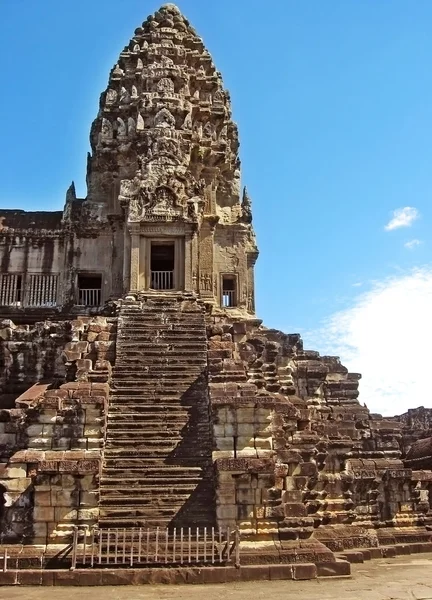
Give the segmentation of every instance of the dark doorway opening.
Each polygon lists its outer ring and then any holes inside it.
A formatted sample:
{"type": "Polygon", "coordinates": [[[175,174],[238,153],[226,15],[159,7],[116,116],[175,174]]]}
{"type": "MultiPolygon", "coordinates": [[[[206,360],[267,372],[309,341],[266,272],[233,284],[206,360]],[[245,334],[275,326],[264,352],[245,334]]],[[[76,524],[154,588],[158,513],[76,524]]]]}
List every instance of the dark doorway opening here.
{"type": "Polygon", "coordinates": [[[236,279],[235,275],[224,275],[222,279],[222,306],[228,308],[236,307],[237,303],[236,284],[236,279]]]}
{"type": "Polygon", "coordinates": [[[151,242],[151,288],[158,290],[167,290],[174,289],[174,277],[175,255],[175,249],[174,242],[151,242]]]}
{"type": "Polygon", "coordinates": [[[78,304],[83,306],[96,307],[101,305],[102,274],[78,274],[78,304]]]}

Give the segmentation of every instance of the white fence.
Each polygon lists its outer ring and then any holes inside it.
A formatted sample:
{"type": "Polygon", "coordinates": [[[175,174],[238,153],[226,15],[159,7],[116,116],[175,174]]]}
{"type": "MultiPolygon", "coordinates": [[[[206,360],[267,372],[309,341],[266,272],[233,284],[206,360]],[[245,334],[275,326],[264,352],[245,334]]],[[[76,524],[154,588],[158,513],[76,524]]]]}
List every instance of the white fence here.
{"type": "Polygon", "coordinates": [[[224,565],[232,563],[240,566],[240,538],[238,530],[217,530],[213,528],[175,528],[171,529],[159,528],[122,528],[100,529],[75,526],[74,531],[72,553],[72,569],[85,566],[91,567],[100,566],[138,566],[155,565],[195,565],[199,564],[224,565]]]}
{"type": "Polygon", "coordinates": [[[101,304],[101,289],[99,288],[97,289],[79,289],[79,293],[78,304],[82,306],[93,307],[99,307],[101,304]]]}
{"type": "Polygon", "coordinates": [[[151,289],[158,290],[170,290],[174,288],[174,271],[151,271],[151,289]]]}

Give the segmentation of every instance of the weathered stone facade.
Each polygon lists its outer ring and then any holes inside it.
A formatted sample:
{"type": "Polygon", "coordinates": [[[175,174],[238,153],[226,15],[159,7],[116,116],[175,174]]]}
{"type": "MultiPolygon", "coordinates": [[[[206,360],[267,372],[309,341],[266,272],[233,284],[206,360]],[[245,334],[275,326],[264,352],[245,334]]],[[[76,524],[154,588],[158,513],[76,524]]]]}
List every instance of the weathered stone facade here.
{"type": "Polygon", "coordinates": [[[430,541],[432,470],[430,412],[423,408],[389,420],[372,414],[358,402],[360,375],[348,372],[339,359],[304,350],[300,336],[267,329],[255,315],[254,266],[258,254],[252,223],[251,201],[246,190],[241,193],[237,126],[232,122],[229,96],[200,38],[174,5],[165,5],[138,28],[111,72],[91,134],[86,199],[78,199],[72,184],[62,213],[29,213],[13,210],[0,210],[0,367],[0,535],[3,542],[49,545],[68,542],[73,524],[107,527],[238,527],[251,562],[260,562],[267,552],[282,562],[326,563],[334,561],[333,552],[430,541]]]}

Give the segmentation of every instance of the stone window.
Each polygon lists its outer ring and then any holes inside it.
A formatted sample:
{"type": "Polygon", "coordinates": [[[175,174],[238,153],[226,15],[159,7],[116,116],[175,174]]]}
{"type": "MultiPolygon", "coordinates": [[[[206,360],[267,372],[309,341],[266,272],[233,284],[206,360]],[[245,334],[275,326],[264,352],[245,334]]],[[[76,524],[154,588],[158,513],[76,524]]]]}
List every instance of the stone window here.
{"type": "Polygon", "coordinates": [[[23,279],[22,275],[14,274],[4,274],[0,276],[0,306],[21,306],[23,293],[23,279]]]}
{"type": "Polygon", "coordinates": [[[58,275],[30,275],[28,294],[28,306],[35,307],[53,307],[57,305],[58,275]]]}
{"type": "Polygon", "coordinates": [[[97,307],[101,306],[102,296],[102,274],[78,274],[78,304],[82,306],[93,307],[97,307]]]}
{"type": "Polygon", "coordinates": [[[222,306],[226,308],[231,308],[237,306],[237,279],[235,275],[230,274],[228,275],[222,275],[222,306]]]}

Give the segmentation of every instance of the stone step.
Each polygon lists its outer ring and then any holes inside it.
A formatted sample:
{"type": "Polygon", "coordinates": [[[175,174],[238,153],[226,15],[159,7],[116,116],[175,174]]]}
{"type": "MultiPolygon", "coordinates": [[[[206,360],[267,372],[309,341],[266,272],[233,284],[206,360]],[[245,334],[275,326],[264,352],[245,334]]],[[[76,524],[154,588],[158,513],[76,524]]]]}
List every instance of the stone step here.
{"type": "Polygon", "coordinates": [[[134,453],[129,451],[123,452],[113,449],[108,452],[104,452],[104,462],[105,468],[109,468],[119,470],[129,470],[133,468],[139,468],[144,472],[150,468],[157,469],[162,473],[170,472],[169,469],[176,466],[182,470],[198,469],[201,473],[201,468],[210,467],[208,456],[187,458],[183,457],[179,458],[173,458],[165,456],[142,456],[138,453],[134,453]]]}
{"type": "Polygon", "coordinates": [[[154,398],[178,395],[179,398],[188,392],[195,380],[191,378],[191,381],[184,383],[177,381],[162,381],[152,385],[151,382],[137,382],[125,380],[116,382],[112,384],[112,390],[115,392],[120,392],[122,396],[135,392],[139,392],[143,396],[147,393],[148,398],[154,398]]]}
{"type": "Polygon", "coordinates": [[[152,428],[148,424],[140,427],[130,428],[126,428],[122,425],[121,427],[110,425],[110,432],[107,438],[108,440],[122,438],[126,439],[130,436],[130,439],[146,439],[159,438],[162,436],[172,439],[180,436],[180,432],[187,422],[186,420],[177,424],[164,424],[161,426],[156,422],[152,428]]]}
{"type": "Polygon", "coordinates": [[[105,471],[110,474],[120,470],[127,470],[132,478],[135,473],[137,477],[176,477],[191,476],[195,477],[203,475],[203,471],[202,467],[194,465],[190,466],[175,464],[168,464],[163,459],[159,459],[127,458],[114,458],[104,457],[104,470],[102,474],[103,479],[105,471]]]}
{"type": "Polygon", "coordinates": [[[171,407],[158,405],[158,403],[150,404],[132,404],[128,405],[119,403],[110,406],[108,416],[108,421],[110,424],[125,421],[129,421],[133,418],[134,422],[139,422],[145,425],[149,421],[154,421],[158,422],[163,421],[169,423],[176,422],[188,418],[188,413],[184,407],[174,406],[171,407]]]}
{"type": "Polygon", "coordinates": [[[167,432],[183,427],[188,421],[188,415],[185,415],[183,419],[181,419],[177,416],[168,420],[162,418],[159,420],[154,419],[142,420],[127,420],[123,419],[113,420],[111,415],[108,415],[108,423],[110,430],[116,434],[121,434],[132,433],[136,431],[140,431],[144,434],[154,432],[157,430],[167,432]]]}
{"type": "MultiPolygon", "coordinates": [[[[176,526],[176,524],[172,517],[159,517],[154,515],[146,517],[134,517],[134,518],[118,516],[113,517],[107,516],[101,516],[99,522],[99,526],[104,529],[109,528],[129,528],[133,527],[152,528],[160,527],[161,529],[176,526]]],[[[189,519],[186,525],[184,520],[177,524],[177,527],[182,526],[187,528],[189,526],[193,528],[197,526],[211,528],[214,524],[214,517],[210,514],[203,517],[189,519]]]]}
{"type": "Polygon", "coordinates": [[[141,415],[143,419],[148,417],[152,418],[161,419],[166,417],[175,418],[177,415],[179,419],[188,418],[188,412],[186,411],[186,407],[175,404],[170,405],[161,403],[162,401],[150,403],[148,398],[141,403],[123,403],[119,402],[110,404],[108,417],[124,416],[129,419],[130,415],[137,414],[141,415]]]}
{"type": "Polygon", "coordinates": [[[207,360],[208,354],[206,348],[192,349],[184,348],[177,355],[173,352],[161,352],[161,348],[157,348],[153,345],[149,348],[147,348],[145,354],[138,344],[130,344],[126,349],[123,345],[118,347],[116,353],[116,362],[123,360],[131,360],[136,358],[140,358],[144,361],[165,360],[179,361],[193,359],[207,360]]]}
{"type": "Polygon", "coordinates": [[[151,474],[143,474],[136,471],[124,472],[120,476],[117,471],[113,469],[105,468],[104,473],[100,481],[101,489],[115,486],[119,490],[126,485],[125,489],[130,490],[136,488],[147,487],[151,486],[152,489],[165,488],[167,483],[172,486],[195,486],[204,480],[202,470],[196,471],[182,469],[179,473],[171,472],[167,469],[163,474],[158,470],[157,475],[151,474]],[[169,479],[166,478],[169,473],[169,479]]]}
{"type": "MultiPolygon", "coordinates": [[[[111,520],[134,521],[137,517],[144,521],[147,521],[163,519],[171,519],[178,513],[179,509],[178,505],[155,507],[143,506],[139,503],[134,505],[122,506],[104,506],[100,508],[100,518],[105,519],[110,518],[111,520]]],[[[212,511],[203,509],[199,511],[195,509],[194,513],[198,516],[204,517],[209,515],[212,511]]]]}
{"type": "Polygon", "coordinates": [[[202,351],[201,355],[190,354],[185,357],[182,353],[178,356],[171,355],[167,356],[160,353],[156,356],[149,356],[140,354],[138,350],[134,350],[134,354],[130,353],[121,356],[117,356],[115,367],[112,369],[116,369],[119,365],[126,366],[130,368],[141,368],[147,366],[151,368],[161,368],[161,369],[172,366],[182,367],[187,366],[195,366],[199,368],[203,368],[207,366],[207,353],[202,351]]]}
{"type": "Polygon", "coordinates": [[[153,503],[154,507],[167,506],[176,504],[183,504],[197,487],[192,485],[179,490],[172,488],[159,489],[158,493],[153,493],[148,489],[130,489],[121,491],[115,488],[105,488],[100,490],[100,503],[106,505],[111,505],[122,506],[126,504],[135,506],[149,504],[153,503]]]}
{"type": "Polygon", "coordinates": [[[152,373],[146,370],[130,372],[131,371],[117,371],[115,374],[113,386],[117,387],[121,384],[127,382],[131,383],[135,382],[144,387],[151,385],[154,387],[159,387],[162,385],[173,384],[177,385],[177,384],[189,386],[194,381],[202,374],[199,370],[192,371],[192,369],[188,370],[184,369],[179,371],[167,370],[165,373],[161,372],[152,373]]]}

